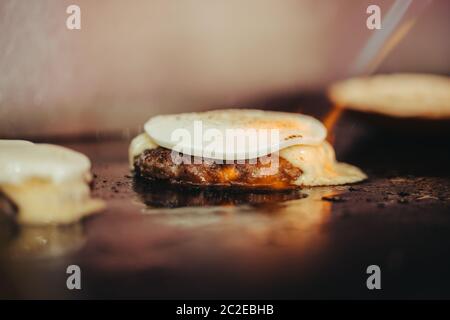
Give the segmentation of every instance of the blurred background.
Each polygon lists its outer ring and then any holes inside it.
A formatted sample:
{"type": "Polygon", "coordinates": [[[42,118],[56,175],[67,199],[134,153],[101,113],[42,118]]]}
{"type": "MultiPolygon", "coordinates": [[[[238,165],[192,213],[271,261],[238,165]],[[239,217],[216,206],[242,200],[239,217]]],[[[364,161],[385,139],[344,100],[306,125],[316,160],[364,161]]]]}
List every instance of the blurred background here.
{"type": "MultiPolygon", "coordinates": [[[[323,91],[330,82],[347,76],[357,56],[375,30],[367,30],[367,6],[377,4],[382,8],[382,18],[395,1],[356,1],[350,0],[328,1],[298,0],[189,0],[177,1],[155,0],[69,0],[40,0],[36,1],[0,0],[0,137],[34,137],[99,135],[118,134],[127,136],[140,130],[146,119],[155,114],[233,106],[245,107],[280,97],[304,95],[323,91]],[[66,25],[66,9],[71,3],[81,7],[81,30],[67,30],[66,25]]],[[[384,60],[376,72],[425,72],[446,74],[450,73],[450,44],[448,40],[450,0],[434,0],[419,14],[413,27],[384,60]]]]}

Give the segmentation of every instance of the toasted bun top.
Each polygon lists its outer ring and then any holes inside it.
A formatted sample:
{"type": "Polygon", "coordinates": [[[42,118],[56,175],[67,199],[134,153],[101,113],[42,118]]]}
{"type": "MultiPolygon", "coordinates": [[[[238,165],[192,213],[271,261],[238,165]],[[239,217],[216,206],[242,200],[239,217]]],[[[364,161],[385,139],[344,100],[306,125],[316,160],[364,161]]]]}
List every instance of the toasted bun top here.
{"type": "Polygon", "coordinates": [[[378,75],[367,77],[353,78],[336,83],[331,86],[328,92],[330,100],[339,106],[365,112],[373,112],[398,117],[414,117],[435,119],[450,118],[450,77],[426,74],[405,74],[378,75]]]}

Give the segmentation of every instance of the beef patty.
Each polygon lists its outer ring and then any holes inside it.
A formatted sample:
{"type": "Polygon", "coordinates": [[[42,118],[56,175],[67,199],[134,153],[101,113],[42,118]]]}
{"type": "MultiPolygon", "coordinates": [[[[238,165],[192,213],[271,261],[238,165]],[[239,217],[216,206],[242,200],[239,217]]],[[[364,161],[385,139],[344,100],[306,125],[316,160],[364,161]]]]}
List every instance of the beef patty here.
{"type": "Polygon", "coordinates": [[[247,160],[243,163],[235,161],[232,163],[218,164],[211,160],[205,160],[189,156],[184,158],[190,160],[177,164],[172,159],[171,150],[159,146],[158,148],[146,150],[134,159],[134,165],[136,173],[143,177],[152,179],[165,180],[172,183],[187,184],[202,186],[233,186],[257,188],[276,188],[278,189],[296,187],[293,183],[302,173],[300,169],[295,167],[286,160],[280,157],[278,161],[278,167],[274,170],[269,170],[271,166],[271,162],[258,160],[251,162],[247,160]]]}

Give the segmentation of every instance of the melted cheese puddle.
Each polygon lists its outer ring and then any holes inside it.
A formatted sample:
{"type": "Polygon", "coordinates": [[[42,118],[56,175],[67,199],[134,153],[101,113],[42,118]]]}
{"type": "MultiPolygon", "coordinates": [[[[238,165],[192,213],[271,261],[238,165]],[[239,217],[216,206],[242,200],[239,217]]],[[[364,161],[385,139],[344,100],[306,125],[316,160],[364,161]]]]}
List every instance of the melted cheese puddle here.
{"type": "Polygon", "coordinates": [[[303,186],[316,186],[337,185],[357,182],[368,178],[359,168],[345,163],[341,163],[336,161],[334,149],[328,142],[324,141],[321,145],[315,146],[298,145],[284,149],[280,151],[280,156],[288,161],[293,165],[301,169],[303,173],[299,177],[295,182],[296,185],[303,186]]]}

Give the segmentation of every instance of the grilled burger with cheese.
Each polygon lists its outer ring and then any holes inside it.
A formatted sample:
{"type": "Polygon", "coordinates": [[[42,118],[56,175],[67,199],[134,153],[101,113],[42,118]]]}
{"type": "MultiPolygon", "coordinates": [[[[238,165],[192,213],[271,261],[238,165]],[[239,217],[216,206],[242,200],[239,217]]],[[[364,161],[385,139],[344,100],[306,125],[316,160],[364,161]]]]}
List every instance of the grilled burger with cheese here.
{"type": "Polygon", "coordinates": [[[202,186],[234,187],[280,189],[309,186],[335,185],[358,182],[365,179],[366,175],[359,169],[351,165],[336,162],[334,148],[325,140],[327,132],[321,122],[309,116],[291,113],[245,109],[229,109],[194,113],[187,113],[171,115],[162,115],[151,118],[144,126],[145,132],[139,135],[132,140],[129,150],[129,158],[131,167],[137,176],[153,180],[161,180],[176,184],[202,186]]]}
{"type": "Polygon", "coordinates": [[[49,224],[70,224],[89,214],[96,212],[104,208],[103,201],[91,198],[89,183],[91,181],[90,162],[86,156],[78,152],[60,146],[48,144],[35,144],[31,142],[22,140],[0,140],[0,212],[14,218],[19,223],[36,225],[49,224]]]}

